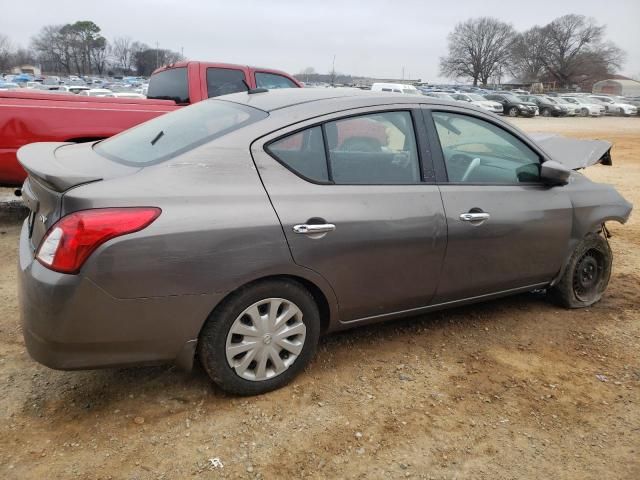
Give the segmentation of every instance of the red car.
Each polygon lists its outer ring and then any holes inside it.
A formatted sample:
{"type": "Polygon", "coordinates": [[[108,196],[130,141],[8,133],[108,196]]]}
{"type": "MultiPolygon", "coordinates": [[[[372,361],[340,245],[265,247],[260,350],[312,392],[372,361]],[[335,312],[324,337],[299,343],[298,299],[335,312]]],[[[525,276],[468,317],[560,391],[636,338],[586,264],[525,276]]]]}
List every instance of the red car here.
{"type": "Polygon", "coordinates": [[[148,92],[148,99],[136,99],[96,97],[42,93],[35,91],[0,91],[0,186],[21,186],[27,175],[16,160],[16,151],[25,144],[36,142],[83,142],[104,139],[159,115],[211,97],[257,88],[296,88],[302,86],[296,79],[282,71],[230,64],[189,61],[173,64],[156,70],[151,76],[148,92]]]}

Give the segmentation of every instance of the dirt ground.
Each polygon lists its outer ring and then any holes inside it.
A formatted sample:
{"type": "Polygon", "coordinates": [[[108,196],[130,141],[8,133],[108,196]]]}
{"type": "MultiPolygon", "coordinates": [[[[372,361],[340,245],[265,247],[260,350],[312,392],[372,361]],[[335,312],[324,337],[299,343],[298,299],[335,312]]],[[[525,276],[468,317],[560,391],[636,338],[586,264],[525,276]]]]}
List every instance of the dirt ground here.
{"type": "MultiPolygon", "coordinates": [[[[640,215],[636,212],[626,227],[611,223],[614,270],[606,297],[592,308],[569,312],[546,302],[542,296],[531,294],[335,334],[322,340],[316,360],[291,386],[256,398],[231,398],[213,387],[199,367],[190,375],[170,367],[71,372],[54,371],[33,362],[25,351],[19,323],[16,293],[16,251],[19,223],[0,220],[0,385],[0,479],[79,478],[85,479],[348,478],[507,479],[640,479],[640,215]]],[[[613,167],[593,166],[587,174],[596,180],[614,184],[628,199],[640,207],[640,118],[560,119],[534,118],[515,121],[527,131],[554,131],[577,137],[609,139],[614,142],[613,167]]]]}

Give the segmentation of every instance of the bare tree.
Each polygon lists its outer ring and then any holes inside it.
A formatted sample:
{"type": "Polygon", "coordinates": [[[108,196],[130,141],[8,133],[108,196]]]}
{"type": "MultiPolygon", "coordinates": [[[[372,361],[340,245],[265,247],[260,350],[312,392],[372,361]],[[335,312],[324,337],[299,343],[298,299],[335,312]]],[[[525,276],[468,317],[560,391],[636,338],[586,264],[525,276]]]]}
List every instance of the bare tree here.
{"type": "Polygon", "coordinates": [[[132,70],[136,51],[140,49],[135,47],[141,45],[137,42],[135,42],[129,37],[118,37],[113,40],[113,51],[112,51],[115,62],[116,68],[120,68],[125,75],[132,70]]]}
{"type": "Polygon", "coordinates": [[[60,25],[51,25],[43,27],[38,35],[32,39],[32,48],[38,55],[46,70],[55,72],[76,73],[80,76],[95,72],[100,73],[104,70],[108,45],[107,41],[100,33],[100,29],[93,21],[79,21],[72,24],[60,25]]]}
{"type": "Polygon", "coordinates": [[[13,46],[9,39],[6,35],[0,34],[0,73],[7,70],[11,67],[13,52],[13,46]]]}
{"type": "Polygon", "coordinates": [[[448,35],[448,55],[440,59],[440,69],[443,75],[454,78],[472,78],[474,86],[481,82],[485,85],[495,73],[499,66],[507,62],[510,52],[510,45],[515,35],[515,31],[511,25],[489,17],[481,17],[457,24],[453,32],[448,35]]]}
{"type": "Polygon", "coordinates": [[[540,81],[546,72],[545,65],[544,56],[547,49],[547,38],[543,28],[536,26],[527,31],[517,34],[513,41],[510,50],[510,59],[506,66],[509,72],[514,76],[527,82],[533,82],[540,81]]]}
{"type": "Polygon", "coordinates": [[[624,59],[624,52],[612,43],[602,41],[607,27],[596,24],[594,19],[589,19],[582,15],[571,14],[557,18],[541,30],[547,39],[540,57],[548,74],[566,88],[587,75],[593,75],[594,70],[607,72],[620,67],[624,59]]]}

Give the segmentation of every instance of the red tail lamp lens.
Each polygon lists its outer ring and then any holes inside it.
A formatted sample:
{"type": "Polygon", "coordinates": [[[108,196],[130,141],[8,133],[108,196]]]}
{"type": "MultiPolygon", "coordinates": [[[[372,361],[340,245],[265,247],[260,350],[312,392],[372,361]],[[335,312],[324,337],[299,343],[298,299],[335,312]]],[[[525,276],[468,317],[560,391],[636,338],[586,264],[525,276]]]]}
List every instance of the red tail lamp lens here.
{"type": "Polygon", "coordinates": [[[77,273],[91,253],[104,243],[113,238],[139,231],[150,225],[161,213],[160,208],[150,207],[136,207],[134,208],[111,208],[87,210],[75,212],[64,217],[51,227],[43,239],[38,249],[36,256],[39,262],[48,268],[63,273],[77,273]]]}

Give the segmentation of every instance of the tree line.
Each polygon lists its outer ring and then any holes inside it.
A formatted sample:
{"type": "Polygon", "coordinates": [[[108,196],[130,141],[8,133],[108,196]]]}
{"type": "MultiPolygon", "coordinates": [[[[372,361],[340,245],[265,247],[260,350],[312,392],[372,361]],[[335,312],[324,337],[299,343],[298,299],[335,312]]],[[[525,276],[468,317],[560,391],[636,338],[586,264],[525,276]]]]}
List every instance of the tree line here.
{"type": "Polygon", "coordinates": [[[166,49],[152,48],[145,44],[128,37],[117,37],[110,41],[102,35],[100,27],[93,22],[84,20],[62,25],[46,25],[32,39],[28,48],[20,48],[13,45],[8,37],[0,33],[0,72],[9,71],[12,67],[27,64],[39,64],[44,72],[52,74],[75,75],[79,76],[113,74],[149,76],[156,68],[185,59],[181,53],[166,49]]]}
{"type": "Polygon", "coordinates": [[[594,19],[582,15],[570,14],[557,18],[545,26],[535,26],[525,32],[518,32],[509,24],[492,17],[476,18],[457,24],[448,37],[448,54],[440,59],[440,74],[450,78],[472,80],[474,85],[486,85],[492,80],[497,80],[506,75],[511,75],[522,83],[555,82],[558,87],[565,88],[606,78],[622,65],[625,55],[623,51],[605,38],[606,26],[597,24],[594,19]]]}

